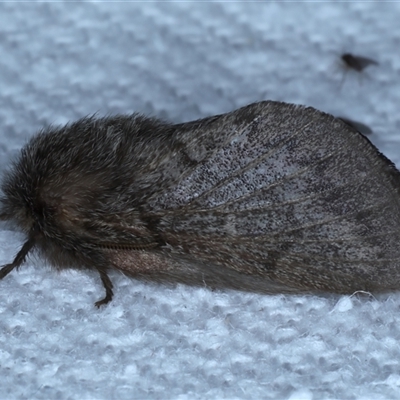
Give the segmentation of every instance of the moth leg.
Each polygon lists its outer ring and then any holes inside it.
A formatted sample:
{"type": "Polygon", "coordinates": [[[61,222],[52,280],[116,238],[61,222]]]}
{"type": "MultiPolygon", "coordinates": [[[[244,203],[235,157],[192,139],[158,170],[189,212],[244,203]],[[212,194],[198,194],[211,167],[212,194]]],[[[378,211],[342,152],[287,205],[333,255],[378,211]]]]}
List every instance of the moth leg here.
{"type": "Polygon", "coordinates": [[[9,264],[4,265],[2,269],[0,271],[0,279],[2,279],[11,272],[14,268],[18,268],[25,260],[26,257],[29,252],[33,247],[34,246],[36,241],[36,237],[32,236],[26,241],[21,249],[16,256],[13,262],[9,264]]]}
{"type": "Polygon", "coordinates": [[[103,299],[96,302],[95,306],[99,308],[101,305],[106,304],[112,300],[113,296],[113,285],[109,277],[105,271],[101,269],[98,269],[103,285],[106,291],[106,295],[103,299]]]}

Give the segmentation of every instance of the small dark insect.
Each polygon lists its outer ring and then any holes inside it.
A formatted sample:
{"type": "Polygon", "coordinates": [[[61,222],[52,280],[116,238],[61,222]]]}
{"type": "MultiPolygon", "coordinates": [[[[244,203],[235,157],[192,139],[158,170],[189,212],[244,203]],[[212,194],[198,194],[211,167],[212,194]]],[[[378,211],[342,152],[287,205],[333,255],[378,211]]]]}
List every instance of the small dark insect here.
{"type": "Polygon", "coordinates": [[[378,65],[380,64],[376,61],[372,59],[365,57],[360,56],[356,56],[350,53],[346,53],[341,56],[342,61],[344,62],[345,66],[358,72],[362,72],[365,68],[371,65],[378,65]]]}
{"type": "Polygon", "coordinates": [[[355,129],[359,132],[364,135],[369,135],[373,133],[372,129],[368,126],[360,122],[356,121],[343,117],[337,117],[347,124],[355,129]]]}
{"type": "Polygon", "coordinates": [[[192,122],[174,125],[137,115],[100,118],[88,117],[63,127],[45,129],[29,142],[2,183],[1,216],[27,234],[27,240],[12,263],[2,267],[0,279],[21,265],[31,250],[36,250],[56,268],[89,268],[98,270],[107,295],[95,305],[100,306],[113,298],[112,284],[106,271],[113,268],[140,279],[269,293],[388,291],[400,288],[400,173],[366,138],[340,120],[311,108],[275,102],[260,102],[229,113],[192,122]]]}

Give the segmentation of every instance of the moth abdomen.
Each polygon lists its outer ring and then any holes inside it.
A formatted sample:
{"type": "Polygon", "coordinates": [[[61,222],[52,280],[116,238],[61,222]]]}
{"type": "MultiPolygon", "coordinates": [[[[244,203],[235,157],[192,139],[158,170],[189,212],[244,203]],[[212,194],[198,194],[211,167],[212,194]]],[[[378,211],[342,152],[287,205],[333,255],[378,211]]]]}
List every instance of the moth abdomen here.
{"type": "Polygon", "coordinates": [[[368,140],[344,122],[314,109],[275,102],[261,102],[225,114],[187,123],[175,125],[136,115],[101,118],[89,117],[60,128],[49,127],[31,139],[5,177],[2,184],[1,215],[27,234],[27,240],[13,262],[1,269],[0,279],[23,263],[29,252],[35,249],[56,268],[92,268],[99,272],[107,295],[95,305],[105,304],[113,298],[113,287],[106,271],[114,268],[139,279],[269,293],[350,292],[358,290],[386,291],[398,289],[400,282],[400,173],[368,140]]]}

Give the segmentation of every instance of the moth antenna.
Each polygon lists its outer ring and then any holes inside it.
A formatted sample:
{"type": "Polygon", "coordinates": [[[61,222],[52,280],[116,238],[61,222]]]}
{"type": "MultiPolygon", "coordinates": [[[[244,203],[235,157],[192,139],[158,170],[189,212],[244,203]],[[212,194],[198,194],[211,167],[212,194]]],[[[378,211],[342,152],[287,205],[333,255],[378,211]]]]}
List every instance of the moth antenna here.
{"type": "Polygon", "coordinates": [[[99,308],[101,305],[106,304],[112,300],[113,296],[113,285],[109,277],[106,272],[102,269],[98,269],[99,274],[106,292],[106,296],[101,300],[97,301],[94,305],[99,308]]]}
{"type": "Polygon", "coordinates": [[[3,267],[0,271],[0,279],[2,279],[11,272],[14,268],[18,268],[25,260],[27,255],[31,249],[35,246],[36,242],[37,236],[36,234],[32,234],[29,238],[24,244],[21,249],[16,256],[13,262],[4,266],[3,267]]]}

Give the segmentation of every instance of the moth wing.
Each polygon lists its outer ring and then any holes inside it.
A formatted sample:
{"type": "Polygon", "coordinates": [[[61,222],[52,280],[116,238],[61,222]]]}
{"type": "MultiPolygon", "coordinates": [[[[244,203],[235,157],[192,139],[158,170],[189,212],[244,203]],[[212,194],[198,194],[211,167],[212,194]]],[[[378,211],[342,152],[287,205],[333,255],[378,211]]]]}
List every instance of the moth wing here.
{"type": "Polygon", "coordinates": [[[152,198],[148,203],[149,211],[162,215],[159,224],[160,235],[177,257],[187,257],[195,263],[223,269],[244,276],[252,275],[290,288],[344,292],[356,290],[391,290],[400,285],[400,175],[392,163],[383,156],[367,139],[340,120],[314,109],[274,102],[264,102],[255,104],[221,116],[181,125],[176,137],[186,145],[181,148],[188,153],[187,169],[180,180],[152,198]]]}

